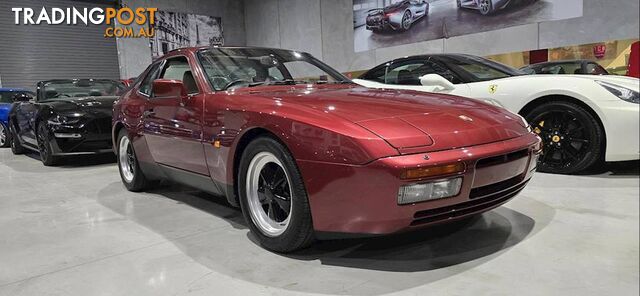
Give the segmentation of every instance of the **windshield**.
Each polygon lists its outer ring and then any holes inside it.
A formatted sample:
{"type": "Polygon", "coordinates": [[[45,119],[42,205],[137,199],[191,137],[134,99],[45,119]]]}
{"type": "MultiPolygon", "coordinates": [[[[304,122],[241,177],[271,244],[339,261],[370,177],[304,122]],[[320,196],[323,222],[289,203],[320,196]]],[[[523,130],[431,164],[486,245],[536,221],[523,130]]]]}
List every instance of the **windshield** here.
{"type": "Polygon", "coordinates": [[[17,95],[21,94],[25,94],[31,97],[35,97],[35,93],[28,91],[0,91],[0,103],[13,103],[16,96],[17,95]]]}
{"type": "Polygon", "coordinates": [[[63,100],[73,98],[93,96],[95,97],[106,96],[118,96],[125,88],[124,84],[115,80],[81,79],[75,80],[58,80],[45,82],[40,88],[44,95],[42,96],[43,100],[63,100]]]}
{"type": "Polygon", "coordinates": [[[346,77],[308,54],[285,50],[253,48],[212,48],[200,51],[198,55],[208,79],[215,90],[224,90],[234,88],[250,87],[262,85],[279,85],[345,83],[351,83],[346,77]]]}
{"type": "Polygon", "coordinates": [[[503,64],[479,57],[463,55],[465,56],[448,56],[440,58],[443,60],[456,72],[461,72],[476,81],[485,81],[515,76],[524,75],[528,74],[524,72],[503,64]]]}

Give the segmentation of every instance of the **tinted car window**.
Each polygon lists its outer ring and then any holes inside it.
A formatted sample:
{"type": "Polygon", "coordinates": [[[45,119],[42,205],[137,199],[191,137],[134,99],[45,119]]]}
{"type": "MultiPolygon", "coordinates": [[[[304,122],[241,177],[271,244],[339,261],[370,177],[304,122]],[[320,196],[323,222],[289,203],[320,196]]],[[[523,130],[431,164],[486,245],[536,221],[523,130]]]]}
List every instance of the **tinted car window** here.
{"type": "Polygon", "coordinates": [[[435,70],[431,66],[427,64],[425,60],[410,60],[412,61],[401,62],[396,64],[392,64],[389,68],[385,78],[385,83],[391,84],[408,85],[420,85],[420,77],[426,74],[435,73],[435,70]]]}
{"type": "Polygon", "coordinates": [[[387,68],[386,66],[384,67],[380,67],[369,72],[365,74],[362,78],[363,79],[377,82],[381,83],[385,83],[385,76],[387,68]]]}
{"type": "Polygon", "coordinates": [[[125,87],[121,82],[114,80],[86,79],[79,79],[77,80],[60,80],[48,81],[39,86],[41,91],[44,96],[39,98],[46,100],[65,100],[71,98],[86,97],[91,96],[95,97],[104,96],[118,96],[125,87]]]}
{"type": "Polygon", "coordinates": [[[609,74],[608,71],[598,64],[594,63],[588,63],[586,68],[587,72],[587,74],[600,75],[605,75],[609,74]]]}

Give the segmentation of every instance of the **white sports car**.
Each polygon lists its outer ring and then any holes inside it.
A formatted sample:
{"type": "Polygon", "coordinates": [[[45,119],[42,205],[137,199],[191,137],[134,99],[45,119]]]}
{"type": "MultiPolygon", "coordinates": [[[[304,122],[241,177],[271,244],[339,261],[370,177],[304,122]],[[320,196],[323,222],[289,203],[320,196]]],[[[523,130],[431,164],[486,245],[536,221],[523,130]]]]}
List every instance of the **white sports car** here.
{"type": "Polygon", "coordinates": [[[396,89],[402,89],[458,95],[478,99],[507,109],[522,116],[531,124],[532,128],[544,140],[544,148],[538,167],[540,171],[569,174],[584,170],[601,161],[617,161],[636,160],[640,158],[639,129],[640,99],[639,95],[640,79],[617,76],[567,75],[528,75],[514,68],[475,56],[452,54],[414,56],[397,59],[375,67],[353,81],[366,87],[396,89]]]}

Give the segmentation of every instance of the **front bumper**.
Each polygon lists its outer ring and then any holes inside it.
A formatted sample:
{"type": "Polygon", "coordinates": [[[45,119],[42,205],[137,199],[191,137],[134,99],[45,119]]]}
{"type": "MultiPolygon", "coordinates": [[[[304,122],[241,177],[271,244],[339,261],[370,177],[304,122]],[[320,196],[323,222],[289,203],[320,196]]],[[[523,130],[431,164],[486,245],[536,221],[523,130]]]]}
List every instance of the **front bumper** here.
{"type": "Polygon", "coordinates": [[[53,155],[60,156],[87,155],[107,153],[113,153],[112,147],[111,130],[111,118],[98,118],[85,121],[77,125],[53,125],[49,124],[49,133],[50,144],[53,155]]]}
{"type": "Polygon", "coordinates": [[[299,160],[298,165],[304,178],[312,213],[314,229],[319,232],[361,234],[386,234],[403,231],[454,220],[493,209],[508,201],[520,192],[532,176],[536,166],[537,156],[540,150],[540,139],[532,134],[501,142],[437,152],[428,153],[429,159],[425,160],[425,153],[397,156],[379,159],[366,165],[343,165],[299,160]],[[403,185],[423,182],[462,175],[463,181],[460,193],[454,197],[398,206],[397,200],[398,189],[403,185]],[[399,178],[404,169],[452,163],[463,161],[467,167],[464,173],[421,180],[404,181],[399,178]]]}

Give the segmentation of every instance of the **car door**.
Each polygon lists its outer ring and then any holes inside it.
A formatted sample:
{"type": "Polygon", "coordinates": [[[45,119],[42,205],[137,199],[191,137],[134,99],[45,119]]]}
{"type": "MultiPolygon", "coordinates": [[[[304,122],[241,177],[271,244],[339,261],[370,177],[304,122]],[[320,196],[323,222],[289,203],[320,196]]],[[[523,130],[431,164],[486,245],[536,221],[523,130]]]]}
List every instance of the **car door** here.
{"type": "MultiPolygon", "coordinates": [[[[152,156],[157,163],[203,175],[209,175],[208,168],[206,163],[202,141],[202,120],[204,101],[204,96],[200,91],[193,77],[192,67],[185,56],[177,56],[166,60],[155,77],[151,77],[150,82],[154,79],[165,79],[182,80],[187,90],[188,96],[184,98],[178,97],[166,97],[156,98],[151,90],[143,116],[143,132],[152,156]]],[[[147,90],[141,88],[141,92],[147,90]]],[[[151,82],[148,87],[152,86],[151,82]]]]}
{"type": "Polygon", "coordinates": [[[14,112],[15,116],[14,118],[16,131],[21,142],[30,144],[36,146],[37,142],[35,134],[36,117],[38,110],[36,99],[31,100],[26,102],[21,102],[17,103],[14,107],[15,111],[14,112]]]}

